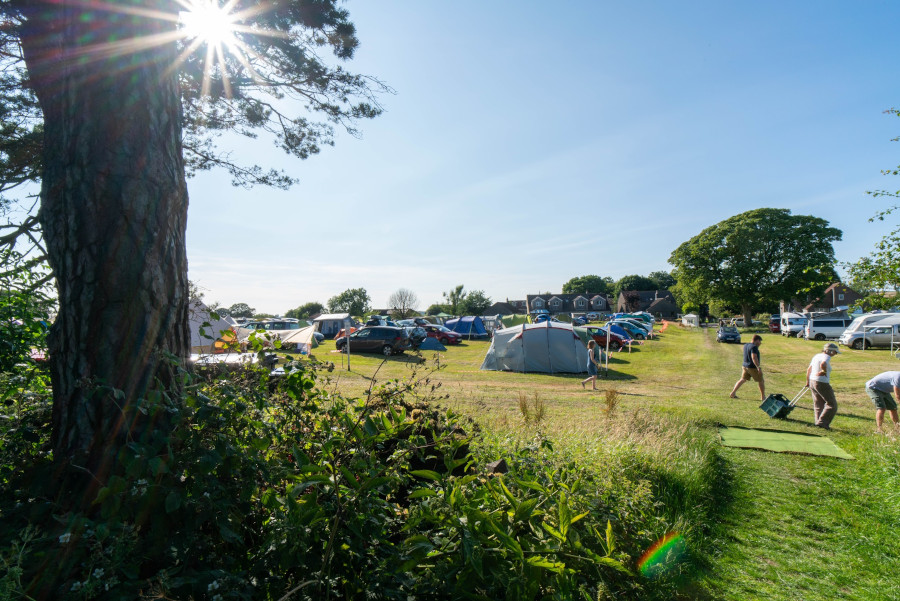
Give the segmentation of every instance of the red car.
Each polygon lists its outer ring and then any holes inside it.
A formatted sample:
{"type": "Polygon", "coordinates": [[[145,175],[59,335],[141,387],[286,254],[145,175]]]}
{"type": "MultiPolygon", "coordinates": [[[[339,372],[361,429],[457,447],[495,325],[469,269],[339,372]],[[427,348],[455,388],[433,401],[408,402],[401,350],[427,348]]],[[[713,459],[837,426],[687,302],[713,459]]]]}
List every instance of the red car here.
{"type": "MultiPolygon", "coordinates": [[[[607,330],[600,327],[588,327],[588,330],[592,337],[602,349],[606,349],[607,339],[607,330]]],[[[617,351],[624,347],[628,346],[628,342],[625,338],[614,332],[609,332],[609,351],[617,351]]]]}
{"type": "Polygon", "coordinates": [[[428,337],[435,338],[444,345],[453,344],[458,344],[462,341],[463,337],[462,335],[449,329],[444,326],[429,324],[420,326],[426,330],[428,337]]]}

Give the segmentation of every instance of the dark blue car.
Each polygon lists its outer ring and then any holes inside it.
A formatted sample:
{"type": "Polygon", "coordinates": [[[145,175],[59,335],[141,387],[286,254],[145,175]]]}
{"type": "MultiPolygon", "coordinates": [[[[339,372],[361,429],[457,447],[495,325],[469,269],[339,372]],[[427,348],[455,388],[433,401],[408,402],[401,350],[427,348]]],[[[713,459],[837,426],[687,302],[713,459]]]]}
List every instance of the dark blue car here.
{"type": "Polygon", "coordinates": [[[723,326],[718,329],[716,338],[717,342],[734,343],[741,343],[741,338],[740,333],[736,327],[732,326],[723,326]]]}

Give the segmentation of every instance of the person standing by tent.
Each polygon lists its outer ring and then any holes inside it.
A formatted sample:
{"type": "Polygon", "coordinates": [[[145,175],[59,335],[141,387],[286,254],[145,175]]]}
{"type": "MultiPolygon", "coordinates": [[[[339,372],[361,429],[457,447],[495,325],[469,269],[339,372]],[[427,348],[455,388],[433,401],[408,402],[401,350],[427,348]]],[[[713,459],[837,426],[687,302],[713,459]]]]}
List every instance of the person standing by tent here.
{"type": "Polygon", "coordinates": [[[588,357],[587,368],[589,377],[580,382],[584,390],[586,383],[590,381],[592,384],[592,390],[597,390],[596,383],[598,373],[599,361],[597,345],[596,341],[592,339],[588,343],[587,349],[588,351],[588,357]]]}
{"type": "Polygon", "coordinates": [[[830,383],[831,366],[830,361],[831,357],[841,353],[838,345],[832,342],[825,344],[822,352],[814,355],[806,372],[806,386],[810,388],[813,397],[814,425],[830,431],[830,424],[837,411],[837,405],[834,391],[830,383]]]}
{"type": "Polygon", "coordinates": [[[898,402],[900,402],[900,371],[887,371],[876,376],[866,383],[866,391],[876,408],[876,433],[883,433],[882,426],[884,412],[888,411],[896,429],[900,431],[900,420],[898,420],[898,402]]]}
{"type": "Polygon", "coordinates": [[[761,400],[765,400],[765,385],[761,367],[759,347],[762,341],[762,337],[757,334],[752,337],[752,342],[744,345],[743,350],[742,374],[740,379],[736,382],[730,395],[730,398],[738,398],[736,393],[743,383],[751,379],[755,380],[758,384],[761,396],[761,400]]]}

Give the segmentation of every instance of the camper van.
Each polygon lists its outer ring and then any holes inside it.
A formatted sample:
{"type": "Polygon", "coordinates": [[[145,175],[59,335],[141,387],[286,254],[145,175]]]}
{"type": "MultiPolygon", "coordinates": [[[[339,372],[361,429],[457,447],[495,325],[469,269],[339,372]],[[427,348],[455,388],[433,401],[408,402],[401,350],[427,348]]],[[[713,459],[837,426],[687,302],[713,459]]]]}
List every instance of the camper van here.
{"type": "Polygon", "coordinates": [[[811,317],[803,330],[803,337],[809,340],[813,340],[822,341],[828,339],[839,339],[847,327],[849,327],[854,319],[840,316],[823,316],[821,317],[811,317]]]}
{"type": "Polygon", "coordinates": [[[900,317],[900,313],[894,313],[885,312],[881,313],[867,313],[856,317],[846,329],[844,333],[851,332],[861,331],[865,326],[869,326],[879,321],[889,318],[900,317]]]}
{"type": "Polygon", "coordinates": [[[864,349],[872,347],[884,347],[889,348],[895,343],[900,343],[900,314],[892,313],[885,313],[881,314],[865,315],[855,319],[851,326],[846,329],[839,339],[840,344],[856,349],[864,349]],[[870,319],[877,316],[879,319],[870,319]]]}
{"type": "Polygon", "coordinates": [[[807,317],[799,313],[794,313],[786,312],[781,314],[781,332],[782,336],[795,337],[799,337],[802,333],[808,321],[807,317]]]}

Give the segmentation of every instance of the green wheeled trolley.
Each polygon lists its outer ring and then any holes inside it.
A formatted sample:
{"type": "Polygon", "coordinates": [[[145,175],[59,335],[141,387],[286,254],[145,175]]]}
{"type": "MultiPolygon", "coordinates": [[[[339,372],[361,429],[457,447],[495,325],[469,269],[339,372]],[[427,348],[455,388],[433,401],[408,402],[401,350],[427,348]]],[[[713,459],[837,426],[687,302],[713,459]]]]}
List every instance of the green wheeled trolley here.
{"type": "Polygon", "coordinates": [[[779,393],[771,394],[761,403],[760,407],[769,417],[783,419],[787,417],[801,397],[810,389],[805,385],[798,394],[792,400],[779,393]]]}

